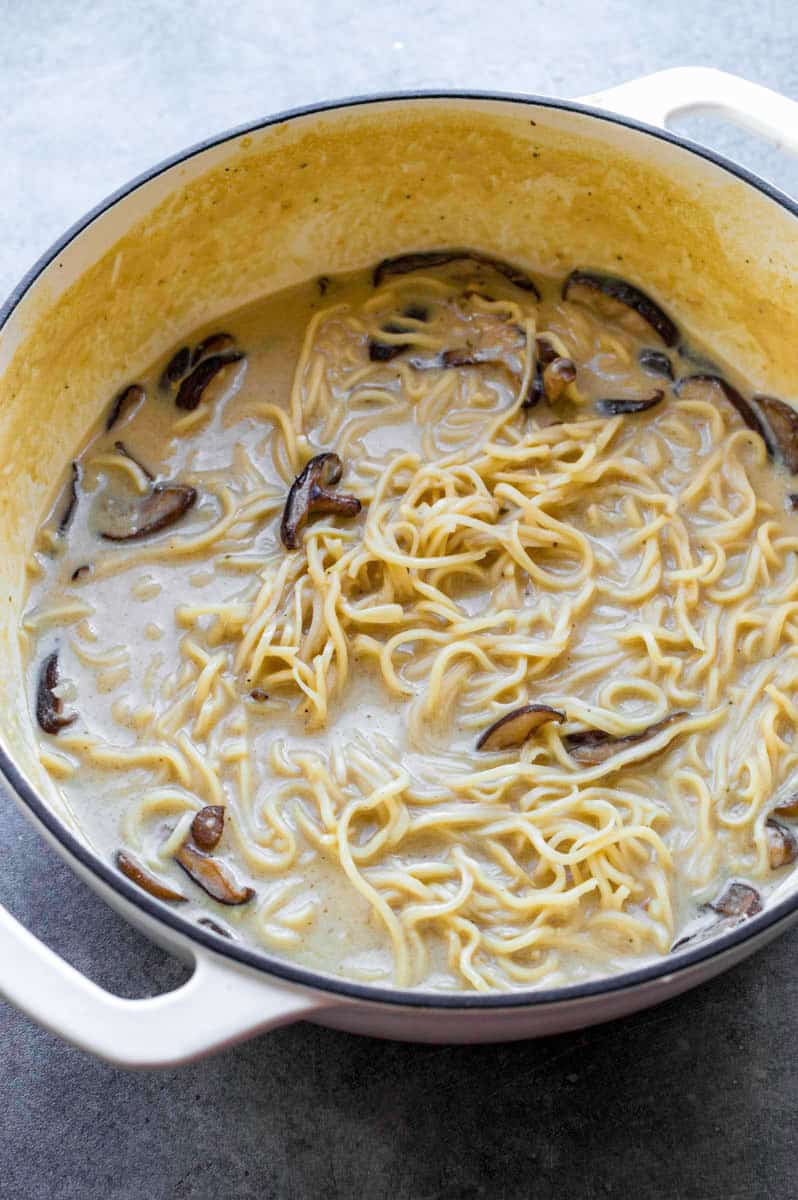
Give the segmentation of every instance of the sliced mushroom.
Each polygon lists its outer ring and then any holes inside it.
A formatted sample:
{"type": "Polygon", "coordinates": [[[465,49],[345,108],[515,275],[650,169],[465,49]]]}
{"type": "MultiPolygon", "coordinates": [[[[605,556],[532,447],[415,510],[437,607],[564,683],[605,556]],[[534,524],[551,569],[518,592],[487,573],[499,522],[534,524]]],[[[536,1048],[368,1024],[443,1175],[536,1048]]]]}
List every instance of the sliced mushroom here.
{"type": "Polygon", "coordinates": [[[352,518],[362,510],[361,502],[354,496],[328,490],[340,481],[344,469],[340,459],[335,453],[323,453],[313,457],[294,481],[289,491],[280,526],[281,541],[290,550],[298,548],[300,535],[310,515],[316,513],[330,513],[352,518]]]}
{"type": "Polygon", "coordinates": [[[787,495],[787,504],[789,508],[794,511],[798,509],[798,493],[792,493],[787,495]]]}
{"type": "Polygon", "coordinates": [[[684,389],[690,385],[703,384],[719,388],[728,402],[733,406],[747,427],[761,436],[772,455],[773,449],[772,440],[768,430],[756,408],[746,399],[724,378],[718,374],[708,373],[697,373],[683,378],[674,386],[674,390],[677,395],[681,395],[684,389]]]}
{"type": "Polygon", "coordinates": [[[257,687],[253,689],[249,693],[251,699],[259,703],[267,701],[269,698],[269,694],[262,688],[257,687]]]}
{"type": "Polygon", "coordinates": [[[121,390],[113,401],[105,426],[106,431],[110,431],[118,422],[124,416],[136,409],[144,401],[146,394],[142,386],[134,383],[121,390]]]}
{"type": "Polygon", "coordinates": [[[765,828],[768,850],[769,865],[771,870],[776,870],[795,861],[798,856],[798,840],[792,830],[778,821],[771,818],[766,823],[765,828]]]}
{"type": "Polygon", "coordinates": [[[235,349],[235,339],[225,332],[218,332],[207,337],[197,344],[191,356],[191,366],[195,366],[203,359],[213,355],[227,354],[235,349]]]}
{"type": "Polygon", "coordinates": [[[242,361],[246,356],[240,351],[230,351],[222,354],[215,354],[201,359],[188,376],[182,380],[175,399],[176,406],[182,410],[193,411],[198,407],[205,389],[221,370],[230,365],[242,361]]]}
{"type": "Polygon", "coordinates": [[[672,381],[674,377],[674,371],[672,361],[666,353],[652,348],[643,348],[638,355],[638,361],[642,369],[648,373],[666,378],[672,381]]]}
{"type": "Polygon", "coordinates": [[[798,792],[796,792],[778,804],[773,810],[778,816],[790,818],[798,817],[798,792]]]}
{"type": "Polygon", "coordinates": [[[62,715],[63,701],[55,692],[59,680],[58,659],[58,651],[53,651],[43,660],[39,672],[36,696],[36,716],[38,724],[44,732],[54,735],[64,728],[72,724],[77,718],[77,714],[62,715]]]}
{"type": "MultiPolygon", "coordinates": [[[[542,334],[536,337],[536,356],[535,367],[523,405],[527,409],[532,409],[542,400],[547,398],[547,382],[550,389],[553,383],[556,395],[548,395],[552,399],[558,399],[564,389],[573,379],[564,379],[564,386],[558,390],[557,382],[550,375],[548,382],[545,374],[548,367],[553,367],[555,363],[570,364],[573,369],[573,376],[575,380],[576,368],[571,359],[561,352],[565,349],[561,345],[555,346],[551,340],[551,335],[542,334]]],[[[554,377],[571,374],[567,366],[557,367],[554,377]]]]}
{"type": "Polygon", "coordinates": [[[565,714],[559,710],[544,704],[526,704],[504,715],[483,732],[476,744],[476,750],[497,751],[521,746],[531,735],[534,731],[544,724],[554,721],[561,724],[565,719],[565,714]]]}
{"type": "Polygon", "coordinates": [[[225,810],[222,805],[209,805],[202,808],[193,819],[191,826],[191,836],[195,844],[203,851],[209,851],[215,848],[222,836],[224,828],[225,810]]]}
{"type": "Polygon", "coordinates": [[[612,398],[605,398],[598,401],[596,407],[602,414],[610,416],[634,414],[649,410],[660,403],[664,397],[663,389],[656,389],[649,398],[630,398],[626,397],[612,398]]]}
{"type": "Polygon", "coordinates": [[[186,902],[187,897],[164,883],[151,874],[132,856],[127,851],[119,850],[116,855],[116,865],[125,876],[155,898],[167,901],[178,902],[186,902]]]}
{"type": "MultiPolygon", "coordinates": [[[[371,337],[368,342],[369,359],[373,362],[389,362],[410,348],[408,343],[394,343],[384,342],[371,337]]],[[[403,334],[409,331],[403,326],[393,321],[383,326],[383,332],[391,334],[403,334]]]]}
{"type": "Polygon", "coordinates": [[[571,358],[557,357],[543,368],[542,375],[543,390],[548,400],[555,402],[561,398],[569,385],[575,381],[577,372],[576,367],[571,358]]]}
{"type": "Polygon", "coordinates": [[[326,295],[331,282],[330,277],[325,275],[320,275],[316,281],[320,296],[326,295]]]}
{"type": "Polygon", "coordinates": [[[595,729],[577,732],[564,736],[563,742],[571,757],[581,764],[588,766],[598,765],[615,755],[632,746],[653,738],[674,723],[689,715],[684,711],[677,711],[637,733],[619,736],[595,729]]]}
{"type": "Polygon", "coordinates": [[[239,885],[221,862],[203,853],[190,843],[186,841],[175,854],[175,859],[181,867],[207,894],[220,903],[231,906],[241,905],[252,899],[256,893],[251,887],[239,885]]]}
{"type": "Polygon", "coordinates": [[[82,564],[74,569],[70,577],[72,582],[76,582],[88,576],[92,573],[92,568],[91,564],[82,564]]]}
{"type": "Polygon", "coordinates": [[[588,305],[609,319],[616,319],[626,312],[633,312],[639,319],[640,332],[645,333],[650,326],[668,347],[676,346],[679,335],[677,327],[673,321],[654,300],[640,289],[618,276],[578,269],[571,272],[563,284],[562,295],[564,300],[588,305]]]}
{"type": "Polygon", "coordinates": [[[744,918],[755,915],[763,909],[760,894],[750,885],[733,879],[728,883],[717,898],[710,903],[709,907],[722,916],[744,918]]]}
{"type": "Polygon", "coordinates": [[[146,497],[133,509],[126,512],[115,527],[100,531],[100,535],[103,539],[115,542],[126,542],[140,539],[160,531],[177,522],[195,504],[197,497],[196,489],[187,485],[155,483],[146,497]]]}
{"type": "Polygon", "coordinates": [[[384,259],[375,268],[373,274],[373,283],[376,288],[386,277],[411,273],[420,270],[443,266],[458,261],[469,261],[482,266],[488,266],[503,276],[513,285],[540,298],[539,292],[533,280],[521,269],[505,260],[465,248],[450,248],[440,250],[409,253],[384,259]]]}
{"type": "Polygon", "coordinates": [[[185,345],[177,350],[169,360],[161,374],[159,381],[159,387],[163,390],[168,390],[170,386],[180,381],[190,368],[192,361],[192,353],[189,346],[185,345]]]}
{"type": "Polygon", "coordinates": [[[113,446],[117,452],[128,459],[136,465],[150,482],[154,482],[155,475],[135,456],[130,452],[122,441],[116,441],[113,446]]]}
{"type": "Polygon", "coordinates": [[[66,500],[58,524],[58,533],[61,537],[66,533],[74,517],[78,501],[78,488],[82,478],[82,466],[76,461],[72,461],[70,478],[66,487],[66,500]]]}
{"type": "Polygon", "coordinates": [[[790,473],[798,474],[798,412],[790,405],[774,397],[759,395],[753,398],[764,413],[772,437],[769,441],[765,439],[773,452],[777,453],[790,473]]]}
{"type": "Polygon", "coordinates": [[[235,936],[232,931],[207,916],[198,918],[197,923],[208,928],[215,933],[226,938],[235,940],[235,936]]]}

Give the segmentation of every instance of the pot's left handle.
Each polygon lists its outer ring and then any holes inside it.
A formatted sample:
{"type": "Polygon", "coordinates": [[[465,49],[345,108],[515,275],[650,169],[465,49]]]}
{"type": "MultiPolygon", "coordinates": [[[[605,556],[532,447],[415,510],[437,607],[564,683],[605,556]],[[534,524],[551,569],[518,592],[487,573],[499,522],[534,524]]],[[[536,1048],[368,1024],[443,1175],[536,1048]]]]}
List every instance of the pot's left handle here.
{"type": "Polygon", "coordinates": [[[306,991],[258,978],[232,962],[198,947],[194,952],[194,972],[188,981],[172,992],[146,999],[122,999],[95,985],[37,939],[0,906],[0,994],[39,1023],[70,1042],[114,1064],[130,1068],[172,1066],[199,1058],[256,1034],[301,1019],[322,1008],[323,1001],[306,991]]]}

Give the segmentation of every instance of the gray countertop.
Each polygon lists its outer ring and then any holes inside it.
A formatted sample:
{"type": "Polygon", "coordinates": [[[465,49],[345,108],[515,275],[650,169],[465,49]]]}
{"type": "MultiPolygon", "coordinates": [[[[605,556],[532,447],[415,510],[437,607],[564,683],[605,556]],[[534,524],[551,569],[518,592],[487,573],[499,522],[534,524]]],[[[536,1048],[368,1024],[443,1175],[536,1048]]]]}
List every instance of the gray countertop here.
{"type": "MultiPolygon", "coordinates": [[[[744,1200],[795,1196],[795,1114],[798,1109],[798,1074],[792,1044],[798,932],[792,932],[732,972],[681,999],[623,1022],[556,1039],[480,1048],[417,1047],[355,1038],[304,1025],[287,1028],[193,1066],[163,1073],[129,1074],[92,1061],[0,1003],[0,1199],[5,1200],[238,1200],[327,1196],[417,1200],[537,1196],[744,1200]]],[[[309,0],[221,3],[91,0],[75,4],[0,0],[0,102],[4,170],[0,173],[0,293],[5,294],[45,247],[97,200],[154,162],[207,135],[295,104],[382,89],[445,86],[581,95],[666,66],[700,63],[722,67],[798,97],[794,1],[671,0],[667,3],[509,0],[501,6],[464,2],[309,0]]],[[[40,840],[9,800],[0,794],[0,899],[47,943],[96,981],[123,996],[150,995],[174,987],[184,972],[107,909],[40,840]]],[[[798,168],[777,151],[711,120],[691,118],[679,126],[798,193],[798,168]]]]}

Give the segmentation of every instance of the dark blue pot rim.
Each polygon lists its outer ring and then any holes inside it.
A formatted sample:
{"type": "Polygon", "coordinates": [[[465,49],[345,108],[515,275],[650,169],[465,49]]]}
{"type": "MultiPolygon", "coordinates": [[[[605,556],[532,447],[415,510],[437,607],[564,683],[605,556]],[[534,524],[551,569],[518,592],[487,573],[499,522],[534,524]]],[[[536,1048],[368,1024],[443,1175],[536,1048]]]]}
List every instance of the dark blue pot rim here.
{"type": "MultiPolygon", "coordinates": [[[[72,834],[31,787],[4,746],[0,744],[0,772],[30,813],[74,859],[139,910],[202,946],[270,976],[330,994],[370,1002],[428,1009],[516,1009],[603,996],[673,979],[715,959],[785,922],[798,910],[798,892],[727,932],[672,959],[667,956],[643,967],[583,983],[551,989],[524,990],[507,993],[439,993],[364,985],[302,967],[211,933],[141,891],[72,834]]],[[[44,271],[83,231],[118,202],[166,171],[230,140],[290,121],[337,110],[390,102],[469,101],[518,104],[579,114],[624,127],[681,148],[711,163],[759,191],[796,217],[798,204],[774,186],[734,162],[690,140],[623,116],[578,103],[530,95],[483,91],[435,90],[376,94],[318,103],[293,109],[228,130],[169,157],[115,191],[76,222],[34,264],[0,308],[0,331],[44,271]]],[[[695,970],[696,982],[707,972],[695,970]]]]}

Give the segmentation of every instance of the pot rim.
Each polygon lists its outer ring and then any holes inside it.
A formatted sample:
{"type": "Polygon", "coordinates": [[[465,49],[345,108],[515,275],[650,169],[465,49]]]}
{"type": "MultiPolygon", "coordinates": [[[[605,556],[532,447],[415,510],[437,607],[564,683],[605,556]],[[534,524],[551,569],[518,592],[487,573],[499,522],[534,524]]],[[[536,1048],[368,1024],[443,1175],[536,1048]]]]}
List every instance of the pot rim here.
{"type": "MultiPolygon", "coordinates": [[[[205,948],[269,976],[343,998],[423,1009],[513,1009],[577,1001],[656,983],[711,962],[788,919],[798,910],[798,891],[727,932],[680,953],[675,961],[667,955],[650,964],[608,976],[556,988],[484,993],[435,992],[365,984],[305,967],[216,935],[149,896],[102,859],[65,826],[18,769],[6,746],[0,742],[0,774],[23,804],[69,856],[146,915],[205,948]]],[[[61,252],[92,224],[124,198],[167,171],[225,142],[303,117],[374,104],[444,100],[507,103],[574,113],[620,126],[676,146],[703,159],[741,180],[798,217],[798,203],[772,184],[737,163],[689,139],[629,117],[579,102],[533,95],[485,90],[422,89],[366,94],[296,107],[222,131],[170,156],[118,188],[83,215],[39,257],[0,307],[0,334],[27,293],[61,252]]]]}

